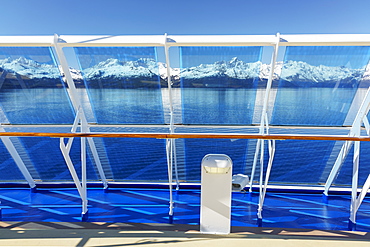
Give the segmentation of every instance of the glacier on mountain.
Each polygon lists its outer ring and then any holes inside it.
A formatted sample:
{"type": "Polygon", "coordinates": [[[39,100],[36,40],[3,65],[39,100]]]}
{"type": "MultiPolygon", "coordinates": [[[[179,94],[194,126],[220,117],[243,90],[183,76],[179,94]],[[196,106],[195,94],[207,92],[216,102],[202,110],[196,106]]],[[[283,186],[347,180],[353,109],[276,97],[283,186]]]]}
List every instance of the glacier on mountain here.
{"type": "Polygon", "coordinates": [[[9,72],[18,74],[26,77],[31,79],[50,78],[55,79],[60,77],[60,74],[58,70],[54,65],[42,63],[39,63],[33,60],[27,59],[23,57],[18,57],[20,58],[14,59],[6,58],[0,61],[0,68],[9,72]]]}
{"type": "MultiPolygon", "coordinates": [[[[87,82],[99,81],[100,82],[119,84],[122,80],[134,82],[133,85],[140,83],[145,82],[151,85],[159,81],[166,86],[168,76],[166,64],[154,60],[149,58],[141,58],[134,61],[120,61],[117,59],[109,58],[81,71],[77,69],[69,68],[73,78],[76,83],[83,83],[83,76],[87,82]]],[[[200,84],[212,86],[227,83],[234,81],[248,80],[251,82],[257,80],[266,81],[270,75],[271,65],[258,62],[247,63],[235,57],[228,61],[220,61],[210,64],[201,64],[197,66],[185,68],[170,68],[171,79],[174,85],[179,85],[181,79],[188,86],[192,86],[200,84]]],[[[274,71],[273,80],[279,79],[288,85],[297,86],[304,86],[304,84],[332,83],[336,83],[340,82],[349,84],[360,81],[362,79],[370,79],[370,69],[352,69],[344,67],[333,67],[321,65],[315,66],[309,64],[301,61],[288,61],[284,62],[277,62],[274,71]]],[[[26,79],[33,80],[51,80],[59,79],[61,75],[56,65],[41,63],[22,57],[15,59],[6,58],[0,61],[0,72],[5,71],[18,74],[26,79]]]]}
{"type": "Polygon", "coordinates": [[[152,59],[146,59],[142,58],[135,61],[120,61],[117,59],[110,58],[105,61],[103,61],[92,67],[88,68],[84,70],[84,75],[88,80],[99,79],[104,79],[109,78],[107,79],[120,78],[137,78],[158,76],[158,67],[156,62],[152,59]]]}

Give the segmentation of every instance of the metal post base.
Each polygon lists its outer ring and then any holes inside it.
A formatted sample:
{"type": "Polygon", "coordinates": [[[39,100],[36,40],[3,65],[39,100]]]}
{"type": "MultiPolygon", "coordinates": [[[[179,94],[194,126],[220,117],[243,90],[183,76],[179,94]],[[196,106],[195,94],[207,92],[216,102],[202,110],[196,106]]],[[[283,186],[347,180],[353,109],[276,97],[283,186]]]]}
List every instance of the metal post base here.
{"type": "Polygon", "coordinates": [[[322,197],[323,203],[328,204],[328,197],[330,196],[323,194],[322,197]]]}
{"type": "Polygon", "coordinates": [[[109,191],[109,187],[103,189],[104,191],[104,193],[108,193],[109,191]]]}
{"type": "Polygon", "coordinates": [[[348,229],[351,231],[355,231],[356,229],[356,223],[354,223],[349,219],[348,225],[348,229]]]}
{"type": "Polygon", "coordinates": [[[173,215],[169,215],[169,224],[173,224],[173,215]]]}
{"type": "Polygon", "coordinates": [[[82,213],[81,216],[81,220],[82,222],[86,222],[88,219],[88,212],[84,213],[82,213]]]}
{"type": "Polygon", "coordinates": [[[37,188],[35,187],[34,187],[30,189],[31,191],[31,193],[36,193],[37,192],[37,188]]]}
{"type": "Polygon", "coordinates": [[[258,227],[262,227],[262,218],[257,218],[257,225],[258,227]]]}

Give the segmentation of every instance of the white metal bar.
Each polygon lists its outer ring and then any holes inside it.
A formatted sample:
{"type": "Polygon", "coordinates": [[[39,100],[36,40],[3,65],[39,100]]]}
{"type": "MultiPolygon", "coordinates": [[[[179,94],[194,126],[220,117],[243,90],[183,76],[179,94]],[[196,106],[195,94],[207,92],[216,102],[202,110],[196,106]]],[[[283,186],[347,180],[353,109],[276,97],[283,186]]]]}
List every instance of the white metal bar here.
{"type": "Polygon", "coordinates": [[[366,131],[367,135],[370,136],[370,126],[367,116],[364,116],[363,121],[366,131]]]}
{"type": "Polygon", "coordinates": [[[137,35],[139,36],[131,35],[106,35],[102,36],[96,35],[76,36],[78,35],[61,35],[59,38],[65,42],[59,44],[62,47],[95,47],[118,46],[163,46],[163,35],[137,35]]]}
{"type": "MultiPolygon", "coordinates": [[[[72,132],[76,132],[79,121],[81,122],[81,131],[85,132],[89,131],[88,125],[81,102],[79,97],[71,74],[69,68],[68,63],[63,51],[62,47],[60,46],[59,39],[58,35],[54,34],[54,46],[56,51],[56,55],[67,82],[69,90],[69,94],[73,105],[76,112],[76,117],[72,128],[72,132]]],[[[95,162],[98,172],[103,184],[105,189],[107,188],[108,184],[97,150],[94,141],[89,138],[88,140],[90,149],[93,155],[93,158],[95,162]]],[[[68,141],[68,146],[69,150],[72,143],[73,139],[68,141]]]]}
{"type": "MultiPolygon", "coordinates": [[[[268,144],[269,158],[265,178],[263,182],[263,166],[264,146],[264,142],[262,139],[261,143],[260,164],[261,169],[260,170],[260,191],[258,209],[257,215],[260,220],[262,219],[262,211],[265,197],[271,170],[275,152],[275,143],[268,139],[268,144]]],[[[280,35],[278,32],[276,36],[276,41],[272,58],[271,63],[271,69],[268,80],[265,94],[262,112],[260,128],[260,134],[269,134],[269,125],[267,113],[268,105],[273,78],[274,70],[277,58],[279,47],[280,39],[280,35]]]]}
{"type": "Polygon", "coordinates": [[[81,183],[79,179],[70,157],[67,149],[62,139],[64,138],[60,138],[60,149],[66,162],[68,168],[71,174],[73,180],[76,186],[78,191],[81,198],[83,198],[83,190],[81,186],[81,183]]]}
{"type": "Polygon", "coordinates": [[[169,46],[273,46],[275,43],[275,35],[168,35],[169,39],[173,42],[169,42],[169,46]]]}
{"type": "Polygon", "coordinates": [[[309,35],[281,35],[283,42],[279,45],[284,46],[366,46],[370,45],[370,34],[311,34],[309,35]]]}
{"type": "MultiPolygon", "coordinates": [[[[212,46],[241,46],[245,45],[252,46],[266,46],[273,45],[275,41],[274,35],[168,35],[169,41],[167,46],[205,46],[203,45],[212,46]]],[[[75,36],[63,35],[59,37],[65,41],[61,46],[66,47],[102,46],[163,46],[163,36],[153,35],[129,36],[121,35],[123,36],[75,36]]]]}
{"type": "MultiPolygon", "coordinates": [[[[359,132],[361,125],[361,124],[369,111],[370,103],[370,86],[367,91],[363,101],[362,102],[358,112],[352,125],[352,127],[351,131],[357,131],[359,132]]],[[[357,134],[361,134],[359,133],[354,133],[357,134]]]]}
{"type": "Polygon", "coordinates": [[[87,203],[88,205],[87,198],[87,180],[86,161],[86,138],[82,137],[81,138],[81,166],[82,172],[81,170],[82,176],[82,195],[83,195],[81,199],[82,199],[82,214],[86,214],[87,212],[87,203]]]}
{"type": "Polygon", "coordinates": [[[172,180],[172,165],[170,157],[170,143],[171,143],[169,139],[166,139],[166,144],[167,156],[167,160],[168,176],[169,186],[170,194],[170,198],[169,215],[172,216],[173,214],[173,197],[172,180]]]}
{"type": "Polygon", "coordinates": [[[264,159],[264,140],[261,140],[260,153],[260,173],[259,190],[259,200],[257,214],[259,219],[262,219],[262,212],[263,204],[261,204],[263,200],[263,189],[264,183],[263,183],[264,159]]]}
{"type": "MultiPolygon", "coordinates": [[[[103,169],[102,166],[96,146],[94,141],[93,138],[87,138],[89,145],[91,153],[92,153],[95,164],[98,170],[99,175],[102,181],[105,190],[106,189],[108,188],[108,182],[107,180],[103,169]]],[[[81,116],[81,132],[85,132],[85,133],[90,131],[90,129],[88,125],[87,120],[84,114],[84,111],[79,111],[81,116]]]]}
{"type": "MultiPolygon", "coordinates": [[[[354,120],[352,126],[348,135],[352,137],[358,137],[360,136],[361,126],[362,122],[364,122],[366,128],[367,122],[367,118],[366,116],[369,111],[370,105],[370,87],[369,87],[363,100],[354,120]]],[[[336,160],[325,184],[324,190],[323,194],[328,195],[328,193],[329,189],[338,173],[346,157],[352,144],[352,142],[350,141],[346,141],[343,145],[341,150],[336,160]]]]}
{"type": "Polygon", "coordinates": [[[350,211],[350,219],[352,223],[356,223],[356,208],[358,208],[356,204],[357,204],[357,198],[358,178],[359,160],[360,146],[360,142],[356,141],[355,143],[354,141],[354,150],[353,165],[352,184],[351,202],[350,211]]]}
{"type": "Polygon", "coordinates": [[[169,55],[168,39],[167,34],[165,34],[165,38],[164,47],[166,63],[167,79],[168,90],[169,96],[170,114],[170,132],[171,134],[174,133],[174,129],[173,108],[172,86],[171,69],[171,65],[169,55]]]}
{"type": "MultiPolygon", "coordinates": [[[[76,133],[77,128],[80,121],[80,110],[78,110],[75,117],[74,122],[72,126],[71,131],[72,133],[76,133]]],[[[74,138],[75,137],[70,137],[72,138],[68,138],[68,142],[67,143],[66,148],[69,154],[74,138]]],[[[63,140],[64,142],[64,138],[62,138],[63,140]]]]}
{"type": "MultiPolygon", "coordinates": [[[[164,47],[166,63],[167,77],[167,81],[169,97],[170,117],[170,133],[173,134],[174,132],[174,114],[173,105],[172,86],[171,69],[171,65],[169,56],[168,37],[166,33],[164,36],[164,47]]],[[[174,152],[176,152],[175,144],[175,140],[170,139],[170,144],[171,146],[169,150],[172,153],[169,155],[170,159],[170,166],[173,167],[173,162],[175,166],[175,170],[176,190],[180,189],[179,188],[179,182],[176,155],[174,152]]],[[[170,186],[172,187],[172,183],[170,186]]],[[[172,168],[171,171],[172,173],[172,168]]]]}
{"type": "Polygon", "coordinates": [[[15,47],[13,46],[20,47],[24,47],[22,46],[31,47],[35,46],[42,47],[51,47],[53,43],[53,36],[0,36],[0,46],[5,46],[10,47],[8,46],[15,47]]]}
{"type": "MultiPolygon", "coordinates": [[[[82,168],[81,173],[82,186],[81,184],[82,190],[82,195],[83,193],[82,200],[82,215],[86,215],[88,209],[87,208],[87,203],[88,205],[87,198],[87,180],[86,159],[86,139],[85,137],[81,137],[81,170],[82,168]]],[[[81,127],[80,129],[81,133],[85,133],[89,130],[88,128],[88,124],[86,119],[82,108],[80,106],[80,113],[81,117],[80,119],[81,123],[81,127]]]]}
{"type": "MultiPolygon", "coordinates": [[[[266,127],[268,132],[268,120],[267,115],[268,105],[273,78],[274,72],[275,67],[279,49],[280,38],[280,34],[278,32],[275,37],[275,44],[274,51],[271,58],[271,68],[267,84],[263,103],[263,107],[261,117],[261,122],[259,128],[259,134],[265,134],[266,132],[266,127]]],[[[262,145],[260,140],[258,140],[256,146],[256,151],[253,162],[251,175],[250,177],[249,190],[251,193],[252,189],[253,181],[258,157],[259,149],[262,149],[262,145]]]]}
{"type": "MultiPolygon", "coordinates": [[[[275,35],[169,35],[168,38],[170,39],[169,46],[257,46],[275,46],[275,35]]],[[[75,35],[63,35],[59,37],[66,42],[60,44],[61,47],[106,46],[163,46],[163,35],[107,35],[103,36],[75,35]]],[[[279,45],[282,46],[321,46],[325,45],[344,46],[366,46],[370,45],[370,34],[304,34],[302,35],[281,35],[282,41],[279,45]]],[[[48,47],[53,46],[53,36],[0,36],[0,46],[18,46],[32,47],[37,46],[48,47]]]]}
{"type": "Polygon", "coordinates": [[[345,141],[335,162],[329,175],[324,187],[324,192],[322,192],[326,195],[328,195],[328,193],[329,189],[337,175],[342,165],[348,154],[351,147],[352,147],[353,141],[345,141]]]}
{"type": "Polygon", "coordinates": [[[271,60],[271,68],[266,87],[264,100],[263,107],[262,111],[261,124],[260,128],[264,128],[264,125],[262,125],[264,120],[264,116],[266,115],[267,117],[268,103],[269,101],[272,84],[276,62],[279,50],[280,39],[280,35],[281,34],[277,33],[275,39],[274,53],[273,54],[271,60]]]}
{"type": "Polygon", "coordinates": [[[360,194],[357,199],[356,201],[356,205],[355,212],[357,212],[360,206],[368,191],[370,187],[370,174],[369,174],[360,193],[360,194]]]}
{"type": "Polygon", "coordinates": [[[260,206],[261,204],[261,212],[262,210],[262,206],[263,206],[266,193],[269,179],[272,167],[273,159],[274,161],[275,148],[274,141],[272,140],[268,140],[269,144],[269,159],[266,171],[265,179],[263,188],[262,193],[262,199],[259,204],[260,206]]]}
{"type": "MultiPolygon", "coordinates": [[[[75,112],[78,112],[79,108],[80,108],[81,104],[80,100],[79,100],[75,85],[71,74],[69,68],[67,60],[65,56],[62,48],[59,44],[59,38],[57,34],[55,34],[54,37],[54,45],[58,61],[59,61],[60,67],[64,75],[69,88],[68,93],[69,93],[72,104],[75,110],[75,112]]],[[[81,110],[82,112],[82,107],[81,110]]]]}

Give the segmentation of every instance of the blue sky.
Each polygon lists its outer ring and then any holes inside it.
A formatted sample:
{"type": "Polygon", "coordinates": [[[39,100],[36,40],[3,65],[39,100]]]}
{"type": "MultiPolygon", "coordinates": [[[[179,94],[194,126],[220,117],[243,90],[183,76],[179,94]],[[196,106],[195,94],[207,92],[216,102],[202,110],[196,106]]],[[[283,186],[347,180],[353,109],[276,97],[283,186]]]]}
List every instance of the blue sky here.
{"type": "Polygon", "coordinates": [[[273,34],[279,32],[283,34],[360,33],[370,33],[370,0],[364,0],[156,0],[18,0],[1,0],[0,28],[0,35],[50,35],[56,33],[61,35],[66,34],[110,34],[114,35],[151,34],[273,34]]]}

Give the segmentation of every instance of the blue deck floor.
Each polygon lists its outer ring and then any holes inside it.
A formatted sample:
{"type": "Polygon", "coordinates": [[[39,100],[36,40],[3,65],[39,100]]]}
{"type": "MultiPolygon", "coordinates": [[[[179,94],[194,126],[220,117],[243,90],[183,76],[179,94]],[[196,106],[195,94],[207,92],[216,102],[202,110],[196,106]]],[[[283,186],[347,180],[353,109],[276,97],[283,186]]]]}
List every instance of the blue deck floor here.
{"type": "MultiPolygon", "coordinates": [[[[350,203],[350,195],[330,195],[326,203],[321,194],[281,193],[267,192],[263,213],[263,227],[318,229],[325,230],[348,230],[348,223],[350,203]]],[[[88,200],[89,216],[87,221],[96,222],[151,223],[168,223],[169,192],[164,189],[109,189],[107,193],[100,189],[88,189],[88,200]]],[[[32,192],[28,189],[0,189],[0,197],[2,212],[2,221],[28,221],[51,222],[72,222],[81,221],[81,201],[76,189],[37,189],[37,192],[32,192]]],[[[178,224],[188,224],[195,225],[199,224],[200,214],[200,190],[181,190],[174,193],[175,205],[173,223],[178,224]]],[[[258,193],[232,193],[232,226],[257,226],[257,217],[258,193]]],[[[365,198],[357,215],[357,225],[356,230],[370,232],[370,198],[365,198]]]]}

